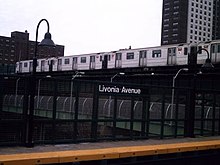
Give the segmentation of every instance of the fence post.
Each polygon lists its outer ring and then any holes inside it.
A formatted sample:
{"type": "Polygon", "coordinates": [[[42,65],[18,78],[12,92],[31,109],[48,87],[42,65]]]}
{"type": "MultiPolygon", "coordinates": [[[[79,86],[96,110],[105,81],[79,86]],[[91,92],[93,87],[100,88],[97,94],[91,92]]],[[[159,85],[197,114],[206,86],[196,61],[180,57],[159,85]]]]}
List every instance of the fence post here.
{"type": "Polygon", "coordinates": [[[98,120],[98,98],[99,100],[98,91],[98,85],[100,84],[96,83],[94,85],[94,89],[93,102],[92,117],[91,136],[92,140],[96,140],[95,141],[97,140],[97,136],[98,120]]]}
{"type": "Polygon", "coordinates": [[[52,117],[52,122],[53,120],[52,125],[52,131],[53,129],[52,133],[53,131],[52,135],[53,133],[52,138],[52,142],[55,143],[56,137],[57,136],[56,131],[56,122],[57,106],[57,91],[58,93],[57,89],[57,85],[58,81],[55,79],[54,78],[53,85],[53,102],[52,117]]]}
{"type": "Polygon", "coordinates": [[[0,121],[2,117],[3,105],[3,101],[4,93],[3,95],[4,87],[4,77],[2,76],[0,76],[0,121]]]}
{"type": "Polygon", "coordinates": [[[29,96],[29,103],[26,115],[26,135],[25,146],[28,147],[34,147],[33,134],[33,123],[34,107],[34,101],[36,86],[36,80],[35,76],[31,75],[28,80],[29,84],[28,92],[29,96]]]}
{"type": "Polygon", "coordinates": [[[187,108],[185,114],[184,132],[184,134],[185,137],[189,137],[193,138],[195,137],[194,134],[194,130],[195,114],[195,96],[196,88],[195,90],[196,80],[196,76],[194,73],[193,76],[191,80],[191,87],[189,91],[188,103],[187,108]]]}

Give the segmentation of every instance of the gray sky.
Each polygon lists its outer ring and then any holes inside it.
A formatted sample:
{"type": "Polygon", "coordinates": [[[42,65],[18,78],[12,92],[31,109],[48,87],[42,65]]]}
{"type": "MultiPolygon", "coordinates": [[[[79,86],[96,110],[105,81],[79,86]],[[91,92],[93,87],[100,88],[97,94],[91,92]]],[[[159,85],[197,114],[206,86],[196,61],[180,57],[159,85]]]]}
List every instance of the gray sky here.
{"type": "MultiPolygon", "coordinates": [[[[136,48],[154,46],[160,45],[161,31],[162,5],[162,0],[61,0],[0,0],[0,36],[6,36],[10,37],[12,31],[28,31],[30,35],[30,40],[35,41],[36,29],[39,21],[44,18],[48,20],[50,25],[50,33],[51,31],[53,41],[57,44],[65,45],[65,56],[70,55],[88,53],[107,51],[111,51],[129,47],[136,48]]],[[[39,29],[38,41],[41,41],[47,29],[46,22],[41,22],[39,29]]]]}

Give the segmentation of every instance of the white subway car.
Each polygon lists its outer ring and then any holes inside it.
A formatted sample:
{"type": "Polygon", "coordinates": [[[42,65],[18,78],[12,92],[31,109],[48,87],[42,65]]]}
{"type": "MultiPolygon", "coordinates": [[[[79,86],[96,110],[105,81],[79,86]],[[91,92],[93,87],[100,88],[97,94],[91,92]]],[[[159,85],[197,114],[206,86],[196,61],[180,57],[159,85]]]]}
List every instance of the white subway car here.
{"type": "MultiPolygon", "coordinates": [[[[190,54],[190,48],[195,44],[177,44],[175,45],[167,45],[163,46],[151,47],[132,49],[121,49],[117,51],[105,52],[86,54],[75,55],[60,57],[54,58],[56,57],[42,59],[38,59],[37,72],[58,71],[83,70],[105,69],[118,68],[144,67],[164,66],[181,65],[187,65],[190,54]]],[[[205,42],[201,42],[196,45],[197,50],[201,49],[205,49],[210,53],[208,54],[204,51],[198,52],[197,57],[197,64],[203,64],[209,55],[212,63],[216,63],[220,62],[220,39],[215,41],[205,42]]],[[[32,60],[26,60],[24,61],[17,62],[16,69],[16,73],[23,73],[32,72],[32,60]]]]}

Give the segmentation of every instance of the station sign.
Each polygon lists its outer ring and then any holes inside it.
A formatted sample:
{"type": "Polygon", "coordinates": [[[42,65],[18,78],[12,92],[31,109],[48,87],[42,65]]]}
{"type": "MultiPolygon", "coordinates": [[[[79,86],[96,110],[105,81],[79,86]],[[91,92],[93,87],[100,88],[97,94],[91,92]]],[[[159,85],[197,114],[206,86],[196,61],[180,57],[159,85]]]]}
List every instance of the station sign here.
{"type": "Polygon", "coordinates": [[[120,94],[136,95],[140,95],[146,93],[144,89],[132,86],[122,85],[113,85],[99,84],[98,89],[99,92],[102,93],[120,94]]]}

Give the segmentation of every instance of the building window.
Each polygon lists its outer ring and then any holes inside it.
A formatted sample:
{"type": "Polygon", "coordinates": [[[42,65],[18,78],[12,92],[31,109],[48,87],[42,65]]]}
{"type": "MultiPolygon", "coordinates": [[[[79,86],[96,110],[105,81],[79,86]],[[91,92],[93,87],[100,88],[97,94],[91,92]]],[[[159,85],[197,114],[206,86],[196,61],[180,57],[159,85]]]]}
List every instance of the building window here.
{"type": "Polygon", "coordinates": [[[127,60],[134,59],[134,53],[132,52],[128,53],[127,54],[127,59],[129,59],[127,60]]]}

